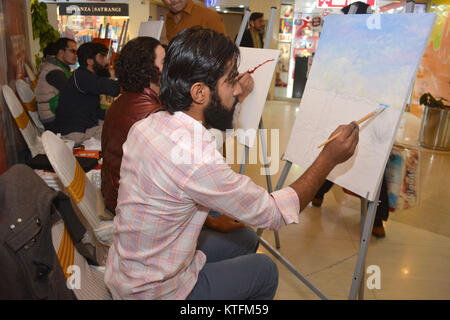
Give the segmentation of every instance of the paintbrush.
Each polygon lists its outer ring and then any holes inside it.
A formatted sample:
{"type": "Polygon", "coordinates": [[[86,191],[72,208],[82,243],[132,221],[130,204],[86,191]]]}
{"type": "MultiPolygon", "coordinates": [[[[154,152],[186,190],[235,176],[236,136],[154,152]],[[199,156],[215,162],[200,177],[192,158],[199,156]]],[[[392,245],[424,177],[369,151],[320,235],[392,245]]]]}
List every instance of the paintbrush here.
{"type": "Polygon", "coordinates": [[[274,61],[274,59],[270,59],[268,60],[267,60],[257,66],[252,69],[249,69],[247,72],[250,74],[254,73],[258,68],[265,64],[269,62],[274,61]]]}
{"type": "MultiPolygon", "coordinates": [[[[358,124],[358,125],[367,120],[379,114],[387,108],[390,106],[383,104],[379,104],[379,107],[375,110],[372,112],[371,112],[362,118],[355,122],[358,124]]],[[[338,133],[329,139],[318,146],[317,148],[319,148],[327,144],[335,139],[339,136],[340,136],[341,132],[338,133]]]]}

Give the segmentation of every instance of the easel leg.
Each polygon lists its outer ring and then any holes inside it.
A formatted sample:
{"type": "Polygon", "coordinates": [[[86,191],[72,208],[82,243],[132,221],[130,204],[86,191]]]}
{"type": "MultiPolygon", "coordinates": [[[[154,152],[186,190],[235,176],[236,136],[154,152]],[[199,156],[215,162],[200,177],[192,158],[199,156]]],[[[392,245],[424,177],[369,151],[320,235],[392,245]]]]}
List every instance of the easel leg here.
{"type": "MultiPolygon", "coordinates": [[[[284,167],[278,182],[275,188],[275,191],[280,190],[282,187],[286,179],[292,165],[292,163],[288,161],[287,161],[284,167]]],[[[278,231],[276,234],[275,232],[275,236],[276,246],[278,250],[280,247],[278,235],[278,231]]],[[[261,237],[264,230],[262,229],[258,229],[257,231],[257,235],[260,237],[261,237]]]]}
{"type": "MultiPolygon", "coordinates": [[[[368,206],[367,213],[364,220],[364,223],[361,222],[362,228],[362,233],[360,241],[360,249],[359,247],[357,262],[355,268],[354,274],[352,279],[352,283],[349,295],[349,300],[355,300],[358,293],[360,298],[363,297],[364,285],[365,263],[367,253],[374,221],[380,193],[381,185],[380,183],[374,202],[368,202],[368,206]]],[[[366,205],[362,203],[361,216],[365,210],[366,205]]]]}
{"type": "MultiPolygon", "coordinates": [[[[361,208],[360,229],[360,243],[363,236],[363,231],[367,214],[368,206],[369,203],[367,199],[361,197],[361,208]]],[[[364,286],[365,284],[364,279],[365,281],[364,272],[365,268],[365,264],[364,262],[362,267],[363,273],[360,280],[360,284],[358,293],[358,299],[363,301],[364,297],[364,286]]]]}
{"type": "Polygon", "coordinates": [[[262,245],[276,258],[293,274],[301,281],[307,286],[317,295],[323,300],[328,300],[328,298],[319,290],[305,278],[299,273],[291,263],[287,260],[275,249],[266,241],[264,239],[260,238],[260,244],[262,245]]]}
{"type": "Polygon", "coordinates": [[[263,156],[264,160],[264,164],[266,175],[266,180],[269,194],[273,191],[272,188],[272,184],[270,176],[270,172],[268,160],[268,156],[266,143],[266,139],[263,125],[262,120],[261,118],[259,125],[260,138],[263,156]]]}
{"type": "Polygon", "coordinates": [[[245,168],[249,155],[249,147],[245,145],[244,146],[244,152],[242,162],[240,167],[239,174],[244,174],[245,172],[245,168]]]}
{"type": "MultiPolygon", "coordinates": [[[[289,271],[293,274],[323,300],[328,300],[328,298],[323,294],[318,289],[299,273],[291,263],[287,260],[274,248],[266,241],[261,237],[262,233],[263,233],[263,229],[258,229],[257,234],[259,237],[260,244],[263,246],[276,258],[285,266],[287,267],[289,271]]],[[[287,160],[275,189],[276,190],[280,190],[284,184],[285,181],[292,165],[292,163],[287,160]]]]}
{"type": "MultiPolygon", "coordinates": [[[[270,194],[273,190],[272,189],[272,182],[271,182],[269,165],[268,156],[266,142],[266,138],[264,133],[264,129],[262,120],[261,118],[259,125],[260,138],[263,156],[264,160],[264,164],[266,175],[266,179],[268,191],[270,194]]],[[[281,248],[280,243],[278,231],[274,231],[274,232],[276,247],[277,249],[281,248]]]]}

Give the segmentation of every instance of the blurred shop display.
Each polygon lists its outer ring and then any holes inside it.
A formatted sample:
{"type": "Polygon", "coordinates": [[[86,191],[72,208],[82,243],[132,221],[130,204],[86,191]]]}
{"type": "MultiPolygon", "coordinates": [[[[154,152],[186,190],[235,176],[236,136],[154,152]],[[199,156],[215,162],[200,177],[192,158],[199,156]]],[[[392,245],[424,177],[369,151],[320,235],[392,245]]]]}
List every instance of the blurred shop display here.
{"type": "Polygon", "coordinates": [[[329,14],[329,10],[325,10],[320,13],[312,13],[294,12],[294,23],[292,45],[292,59],[296,62],[291,64],[292,78],[288,80],[287,95],[293,98],[301,98],[305,87],[309,69],[312,62],[314,52],[315,53],[322,28],[323,22],[323,17],[329,14]]]}
{"type": "Polygon", "coordinates": [[[72,2],[68,3],[58,3],[57,7],[58,13],[58,29],[62,37],[66,37],[74,39],[78,44],[91,41],[95,38],[104,38],[111,39],[111,46],[113,50],[117,52],[119,48],[119,42],[122,33],[122,42],[126,42],[126,33],[127,23],[129,19],[129,11],[128,4],[124,3],[101,3],[72,2]]]}
{"type": "MultiPolygon", "coordinates": [[[[351,4],[357,0],[317,0],[317,7],[320,8],[341,8],[346,7],[346,6],[351,4]]],[[[370,6],[374,6],[376,1],[374,0],[368,0],[364,1],[364,0],[362,1],[366,3],[370,6]]]]}
{"type": "Polygon", "coordinates": [[[450,38],[448,35],[450,31],[450,1],[431,1],[430,4],[429,12],[435,12],[437,16],[434,28],[430,37],[429,42],[421,62],[419,66],[412,96],[411,107],[411,112],[419,117],[422,116],[423,108],[419,102],[421,95],[427,92],[431,92],[436,97],[441,97],[450,102],[450,92],[449,88],[450,76],[450,61],[449,57],[450,47],[450,38]]]}
{"type": "Polygon", "coordinates": [[[419,202],[420,152],[418,148],[412,147],[407,147],[399,145],[394,145],[389,158],[386,168],[385,177],[387,184],[389,204],[390,211],[402,210],[417,206],[419,202]]]}
{"type": "Polygon", "coordinates": [[[289,76],[289,68],[291,53],[291,47],[293,24],[293,20],[294,6],[290,5],[282,5],[280,9],[280,18],[279,37],[278,48],[280,51],[280,55],[276,71],[276,75],[275,86],[281,88],[286,88],[289,76]]]}

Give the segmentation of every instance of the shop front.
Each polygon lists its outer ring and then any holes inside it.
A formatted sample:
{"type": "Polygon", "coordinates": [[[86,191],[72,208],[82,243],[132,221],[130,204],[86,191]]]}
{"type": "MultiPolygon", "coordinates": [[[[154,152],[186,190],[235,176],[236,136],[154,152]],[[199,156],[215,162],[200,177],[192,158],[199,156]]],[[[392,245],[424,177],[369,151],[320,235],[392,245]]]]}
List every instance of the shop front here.
{"type": "MultiPolygon", "coordinates": [[[[342,14],[341,9],[357,0],[303,0],[289,1],[287,0],[282,2],[280,14],[278,45],[281,54],[276,72],[275,93],[275,98],[301,98],[305,87],[308,75],[319,41],[321,32],[325,17],[330,14],[342,14]]],[[[384,14],[393,14],[404,13],[406,10],[406,2],[402,1],[368,0],[362,0],[366,3],[371,6],[372,12],[384,14]]],[[[414,12],[419,13],[425,11],[425,4],[416,2],[414,12]]]]}
{"type": "Polygon", "coordinates": [[[339,9],[328,6],[321,1],[310,1],[298,0],[292,3],[286,2],[281,5],[280,19],[279,40],[280,59],[276,73],[275,92],[275,97],[280,98],[301,98],[306,84],[307,77],[319,39],[324,17],[329,14],[338,12],[339,9]]]}
{"type": "Polygon", "coordinates": [[[91,41],[95,38],[107,38],[112,40],[112,47],[114,51],[118,51],[119,40],[123,39],[122,42],[127,39],[127,33],[129,17],[129,9],[127,1],[120,1],[123,3],[118,3],[110,1],[101,3],[75,2],[62,2],[57,4],[57,14],[58,30],[63,37],[74,39],[78,44],[91,41]]]}

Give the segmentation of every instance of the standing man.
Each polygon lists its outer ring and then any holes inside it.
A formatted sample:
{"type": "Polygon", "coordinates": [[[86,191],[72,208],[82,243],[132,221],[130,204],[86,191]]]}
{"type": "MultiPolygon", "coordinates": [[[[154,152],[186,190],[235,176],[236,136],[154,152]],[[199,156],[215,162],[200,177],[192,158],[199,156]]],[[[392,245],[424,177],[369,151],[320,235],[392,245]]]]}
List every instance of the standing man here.
{"type": "Polygon", "coordinates": [[[53,130],[55,118],[55,113],[59,103],[60,94],[71,75],[70,69],[69,65],[75,64],[77,60],[77,45],[75,41],[67,38],[61,38],[56,42],[48,45],[44,52],[44,56],[45,60],[39,65],[39,77],[36,89],[36,97],[39,116],[46,130],[53,130]]]}
{"type": "Polygon", "coordinates": [[[80,66],[73,74],[61,94],[59,105],[56,111],[56,118],[54,131],[60,133],[68,139],[75,141],[76,144],[80,144],[84,141],[92,137],[101,140],[102,125],[98,122],[105,119],[105,110],[100,107],[100,95],[105,94],[115,97],[119,95],[120,91],[120,87],[117,81],[110,79],[109,62],[107,58],[108,50],[103,44],[89,42],[81,45],[77,52],[80,66]]]}
{"type": "Polygon", "coordinates": [[[264,46],[263,35],[264,37],[264,29],[265,25],[263,17],[263,13],[255,12],[251,14],[249,21],[249,27],[244,33],[241,41],[240,46],[244,47],[263,48],[264,46]]]}
{"type": "Polygon", "coordinates": [[[199,26],[211,29],[223,34],[226,34],[224,23],[222,17],[215,11],[195,3],[191,0],[163,0],[164,3],[170,11],[167,15],[164,26],[166,30],[167,41],[170,42],[175,35],[185,29],[195,26],[199,26]]]}
{"type": "Polygon", "coordinates": [[[239,49],[230,39],[209,29],[189,28],[178,34],[171,42],[167,51],[161,79],[160,98],[166,110],[155,113],[137,123],[131,128],[123,148],[120,185],[114,225],[116,230],[106,263],[105,281],[114,299],[273,299],[278,285],[278,271],[274,262],[266,255],[254,253],[242,254],[234,251],[233,237],[216,242],[211,250],[198,249],[197,241],[209,209],[221,212],[230,217],[259,228],[275,230],[292,223],[298,223],[298,212],[305,208],[332,169],[352,156],[358,141],[358,125],[354,122],[338,128],[332,135],[341,132],[338,138],[326,145],[315,161],[300,178],[289,186],[270,194],[246,176],[235,173],[216,149],[208,128],[224,130],[232,127],[233,112],[242,90],[238,81],[239,49]]]}

